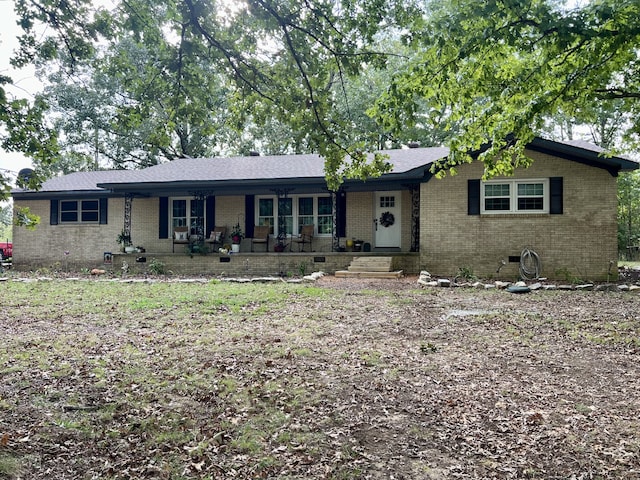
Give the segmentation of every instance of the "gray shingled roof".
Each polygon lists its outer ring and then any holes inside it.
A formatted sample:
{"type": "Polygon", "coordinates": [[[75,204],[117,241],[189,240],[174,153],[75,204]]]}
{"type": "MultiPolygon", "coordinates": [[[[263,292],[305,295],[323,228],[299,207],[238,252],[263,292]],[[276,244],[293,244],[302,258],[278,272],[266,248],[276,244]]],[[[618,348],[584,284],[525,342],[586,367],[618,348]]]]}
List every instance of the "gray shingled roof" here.
{"type": "MultiPolygon", "coordinates": [[[[97,187],[97,184],[107,182],[116,182],[125,181],[132,172],[128,170],[108,170],[104,171],[76,172],[46,180],[41,186],[40,192],[65,192],[102,191],[102,188],[97,187]]],[[[14,193],[22,192],[26,190],[15,189],[14,193]]]]}
{"type": "MultiPolygon", "coordinates": [[[[37,193],[16,189],[13,194],[64,193],[104,191],[110,189],[124,191],[129,187],[144,188],[155,188],[159,185],[199,183],[203,184],[219,182],[239,188],[249,184],[267,183],[279,180],[305,182],[324,183],[324,159],[315,153],[301,155],[251,156],[245,157],[183,158],[141,170],[119,170],[88,172],[78,172],[47,180],[37,193]]],[[[449,150],[444,147],[400,149],[383,151],[394,169],[380,179],[421,178],[429,166],[448,155],[449,150]]],[[[549,149],[558,154],[562,152],[571,154],[571,158],[581,158],[614,171],[636,169],[638,163],[619,156],[606,158],[599,155],[604,149],[583,141],[571,141],[559,142],[536,138],[529,146],[549,149]]]]}
{"type": "Polygon", "coordinates": [[[578,139],[576,140],[567,140],[555,141],[558,143],[564,144],[579,148],[593,152],[604,153],[605,149],[599,146],[584,140],[578,139]]]}
{"type": "Polygon", "coordinates": [[[567,140],[563,141],[549,140],[540,137],[536,137],[526,148],[541,151],[554,155],[574,160],[609,170],[614,175],[621,171],[628,171],[638,169],[638,162],[628,157],[621,155],[608,155],[606,150],[585,140],[567,140]]]}
{"type": "MultiPolygon", "coordinates": [[[[121,183],[149,183],[199,181],[259,180],[278,179],[324,179],[324,159],[316,154],[298,155],[254,156],[242,157],[184,158],[133,172],[126,178],[106,183],[112,184],[121,183]]],[[[393,173],[404,173],[430,164],[448,155],[448,149],[443,147],[426,148],[382,151],[393,165],[393,173]]]]}
{"type": "MultiPolygon", "coordinates": [[[[118,170],[83,172],[77,172],[47,180],[42,185],[38,193],[106,191],[105,188],[124,188],[128,185],[157,184],[191,182],[234,182],[286,179],[310,179],[322,182],[324,178],[324,159],[316,154],[255,156],[238,157],[184,158],[139,170],[118,170]]],[[[394,168],[389,175],[400,174],[427,167],[434,162],[447,156],[449,149],[442,147],[423,148],[383,151],[388,157],[394,168]]],[[[13,194],[30,193],[26,190],[14,189],[13,194]]]]}
{"type": "MultiPolygon", "coordinates": [[[[580,139],[573,140],[556,140],[555,143],[567,145],[585,150],[590,152],[594,152],[598,154],[606,154],[607,150],[601,147],[586,140],[580,139]]],[[[625,160],[629,160],[636,163],[631,157],[624,155],[615,155],[614,158],[619,158],[625,160]]]]}

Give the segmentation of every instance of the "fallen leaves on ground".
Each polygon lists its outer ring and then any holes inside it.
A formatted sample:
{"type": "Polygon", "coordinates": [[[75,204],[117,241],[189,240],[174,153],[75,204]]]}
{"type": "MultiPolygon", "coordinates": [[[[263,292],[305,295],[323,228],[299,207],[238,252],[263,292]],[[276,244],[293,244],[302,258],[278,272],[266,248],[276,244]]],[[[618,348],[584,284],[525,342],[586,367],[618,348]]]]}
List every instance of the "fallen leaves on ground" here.
{"type": "Polygon", "coordinates": [[[11,296],[0,317],[0,478],[25,479],[324,478],[415,479],[528,478],[535,479],[640,478],[640,419],[640,303],[634,295],[606,292],[538,292],[518,297],[505,292],[449,289],[419,290],[411,279],[375,281],[326,278],[312,286],[191,284],[164,286],[142,284],[126,286],[96,280],[77,284],[53,281],[43,285],[19,286],[6,283],[11,296]],[[3,457],[18,460],[3,469],[3,457]]]}

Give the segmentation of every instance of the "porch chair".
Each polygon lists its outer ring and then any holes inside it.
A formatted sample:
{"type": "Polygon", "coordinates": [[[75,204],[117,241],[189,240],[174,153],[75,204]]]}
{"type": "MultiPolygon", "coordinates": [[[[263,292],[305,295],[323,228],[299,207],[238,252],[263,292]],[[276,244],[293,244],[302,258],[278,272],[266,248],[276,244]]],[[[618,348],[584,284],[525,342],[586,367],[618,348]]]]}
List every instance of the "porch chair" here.
{"type": "MultiPolygon", "coordinates": [[[[298,237],[293,239],[291,243],[297,243],[299,252],[303,252],[306,244],[309,244],[310,251],[312,251],[312,242],[315,228],[314,224],[308,224],[302,226],[298,237]]],[[[291,252],[291,246],[290,249],[291,252]]]]}
{"type": "Polygon", "coordinates": [[[254,244],[265,244],[266,249],[265,251],[269,252],[269,240],[270,226],[266,225],[267,226],[254,226],[254,235],[251,241],[251,252],[254,252],[254,244]]]}
{"type": "Polygon", "coordinates": [[[226,227],[220,226],[215,226],[213,230],[210,232],[210,236],[206,239],[205,238],[205,243],[209,244],[209,248],[211,252],[213,252],[216,244],[221,246],[224,244],[224,240],[226,236],[226,227]]]}
{"type": "Polygon", "coordinates": [[[178,244],[185,245],[189,245],[190,241],[189,236],[189,231],[188,227],[174,227],[173,239],[172,252],[175,253],[175,245],[178,244]]]}

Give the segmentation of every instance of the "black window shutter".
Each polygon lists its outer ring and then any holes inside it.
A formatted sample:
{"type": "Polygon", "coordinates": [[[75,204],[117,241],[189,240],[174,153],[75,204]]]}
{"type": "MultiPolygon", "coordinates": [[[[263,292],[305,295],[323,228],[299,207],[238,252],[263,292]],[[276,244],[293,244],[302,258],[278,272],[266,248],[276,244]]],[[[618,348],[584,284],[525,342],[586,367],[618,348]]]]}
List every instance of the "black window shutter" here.
{"type": "Polygon", "coordinates": [[[337,237],[346,237],[346,192],[342,191],[336,193],[336,219],[337,237]]]}
{"type": "Polygon", "coordinates": [[[550,214],[563,214],[563,177],[550,177],[550,214]]]}
{"type": "Polygon", "coordinates": [[[255,210],[254,195],[245,195],[245,238],[253,238],[254,232],[255,214],[255,210]]]}
{"type": "Polygon", "coordinates": [[[468,215],[480,215],[480,191],[481,183],[479,179],[468,179],[468,215]]]}
{"type": "Polygon", "coordinates": [[[206,197],[205,214],[206,220],[205,233],[204,231],[205,236],[209,236],[212,231],[214,230],[215,226],[215,196],[211,195],[206,197]]]}
{"type": "Polygon", "coordinates": [[[57,200],[51,200],[50,203],[50,225],[56,225],[58,224],[59,214],[59,201],[57,200]]]}
{"type": "Polygon", "coordinates": [[[108,222],[108,199],[106,198],[100,198],[99,201],[99,224],[107,224],[108,222]]]}
{"type": "Polygon", "coordinates": [[[169,197],[159,197],[159,237],[157,238],[164,239],[169,238],[169,197]]]}

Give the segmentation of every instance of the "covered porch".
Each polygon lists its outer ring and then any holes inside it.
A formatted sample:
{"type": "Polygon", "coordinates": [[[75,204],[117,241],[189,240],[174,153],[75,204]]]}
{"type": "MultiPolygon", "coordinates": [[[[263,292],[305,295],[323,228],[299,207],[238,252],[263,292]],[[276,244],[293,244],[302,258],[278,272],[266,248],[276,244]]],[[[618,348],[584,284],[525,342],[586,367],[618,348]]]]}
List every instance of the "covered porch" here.
{"type": "MultiPolygon", "coordinates": [[[[242,256],[251,251],[269,253],[312,253],[303,257],[313,260],[318,256],[346,253],[348,242],[360,240],[362,253],[384,250],[388,252],[419,252],[420,186],[425,179],[425,164],[443,155],[440,150],[417,149],[409,155],[405,150],[394,162],[394,173],[366,181],[346,180],[336,192],[328,190],[325,182],[322,159],[315,155],[242,158],[220,159],[182,159],[149,168],[142,172],[134,172],[125,180],[99,182],[97,186],[123,199],[123,231],[136,246],[143,246],[147,252],[184,254],[184,244],[200,243],[193,253],[198,253],[203,248],[216,255],[221,247],[226,251],[236,243],[233,233],[240,230],[242,234],[240,249],[242,256]],[[312,241],[300,248],[297,238],[310,228],[312,241]],[[268,236],[260,245],[255,242],[264,229],[268,229],[268,236]],[[211,241],[222,229],[221,242],[211,241]]],[[[399,152],[389,151],[390,158],[397,156],[399,152]]],[[[338,269],[348,265],[342,262],[338,269]]]]}

